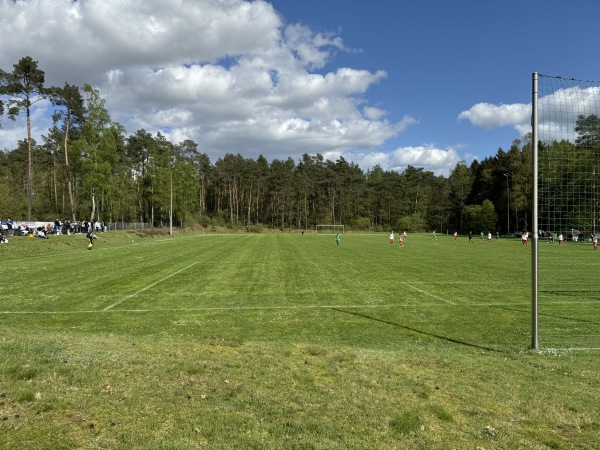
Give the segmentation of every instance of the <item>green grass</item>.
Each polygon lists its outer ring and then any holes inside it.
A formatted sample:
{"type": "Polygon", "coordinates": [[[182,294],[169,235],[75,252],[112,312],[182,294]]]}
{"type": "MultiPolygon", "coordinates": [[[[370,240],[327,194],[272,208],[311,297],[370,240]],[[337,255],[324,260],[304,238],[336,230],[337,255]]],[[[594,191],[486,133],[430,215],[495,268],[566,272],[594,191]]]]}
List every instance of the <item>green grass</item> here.
{"type": "MultiPolygon", "coordinates": [[[[543,296],[561,299],[540,309],[542,352],[530,352],[530,250],[515,240],[484,242],[438,236],[437,242],[428,235],[409,235],[403,248],[388,243],[387,234],[345,234],[338,248],[333,236],[292,233],[242,234],[177,234],[172,238],[127,232],[104,233],[89,252],[83,236],[59,236],[46,241],[16,237],[0,247],[3,266],[0,303],[0,449],[74,449],[446,449],[450,448],[519,449],[595,449],[600,431],[600,365],[597,351],[573,351],[583,335],[586,347],[592,347],[600,319],[586,298],[568,292],[591,292],[587,278],[579,282],[574,275],[560,288],[548,285],[556,278],[545,270],[543,296]],[[566,296],[574,300],[568,310],[564,309],[566,296]]],[[[598,259],[590,248],[574,245],[540,247],[543,263],[556,259],[573,270],[583,264],[595,270],[598,259]]]]}

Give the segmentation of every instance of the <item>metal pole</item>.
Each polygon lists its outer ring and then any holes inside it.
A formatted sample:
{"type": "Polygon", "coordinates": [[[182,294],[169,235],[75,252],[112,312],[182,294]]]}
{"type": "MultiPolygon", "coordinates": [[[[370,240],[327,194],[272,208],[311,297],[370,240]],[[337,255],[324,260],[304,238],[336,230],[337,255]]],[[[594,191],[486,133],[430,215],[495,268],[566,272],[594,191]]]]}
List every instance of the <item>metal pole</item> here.
{"type": "Polygon", "coordinates": [[[539,236],[538,223],[538,120],[538,73],[534,72],[532,75],[532,137],[533,153],[532,157],[533,171],[533,194],[532,217],[533,224],[532,239],[532,282],[531,291],[532,295],[531,316],[532,325],[531,348],[538,351],[539,345],[538,300],[538,240],[539,236]]]}
{"type": "Polygon", "coordinates": [[[169,217],[170,221],[169,230],[169,235],[172,236],[173,234],[172,226],[173,222],[173,194],[172,173],[172,169],[171,167],[170,174],[170,210],[169,217]]]}
{"type": "Polygon", "coordinates": [[[510,202],[509,181],[509,175],[508,173],[504,173],[505,178],[506,176],[507,186],[507,235],[510,234],[510,202]]]}

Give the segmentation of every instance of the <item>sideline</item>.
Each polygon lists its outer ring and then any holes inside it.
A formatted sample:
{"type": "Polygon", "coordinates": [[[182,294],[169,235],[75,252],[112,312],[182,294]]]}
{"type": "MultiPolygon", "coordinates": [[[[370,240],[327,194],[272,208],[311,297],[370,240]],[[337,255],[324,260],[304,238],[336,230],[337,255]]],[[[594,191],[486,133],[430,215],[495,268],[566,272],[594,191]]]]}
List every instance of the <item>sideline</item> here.
{"type": "MultiPolygon", "coordinates": [[[[342,309],[365,308],[369,309],[386,308],[435,308],[439,306],[435,304],[424,304],[420,302],[413,303],[371,304],[331,305],[293,305],[271,306],[215,306],[180,308],[157,308],[125,309],[111,310],[106,308],[102,310],[48,310],[34,311],[30,310],[0,311],[0,315],[66,315],[89,314],[100,314],[105,312],[120,313],[145,313],[168,312],[188,312],[192,313],[196,312],[211,311],[280,310],[323,309],[342,309]]],[[[459,308],[466,307],[474,307],[497,308],[520,313],[529,314],[530,310],[514,308],[514,303],[464,303],[464,304],[453,304],[459,308]]],[[[129,297],[136,295],[132,294],[129,297]]]]}
{"type": "MultiPolygon", "coordinates": [[[[370,309],[385,308],[394,308],[435,307],[436,305],[418,303],[392,304],[362,304],[340,305],[293,305],[271,306],[226,306],[178,308],[159,308],[127,309],[110,310],[108,307],[102,310],[79,310],[61,311],[57,310],[53,311],[0,311],[0,315],[53,315],[100,314],[105,312],[120,313],[145,313],[168,312],[187,312],[192,313],[196,312],[213,311],[274,310],[291,310],[314,309],[345,309],[366,308],[370,309]]],[[[507,307],[512,304],[506,304],[507,307]]]]}

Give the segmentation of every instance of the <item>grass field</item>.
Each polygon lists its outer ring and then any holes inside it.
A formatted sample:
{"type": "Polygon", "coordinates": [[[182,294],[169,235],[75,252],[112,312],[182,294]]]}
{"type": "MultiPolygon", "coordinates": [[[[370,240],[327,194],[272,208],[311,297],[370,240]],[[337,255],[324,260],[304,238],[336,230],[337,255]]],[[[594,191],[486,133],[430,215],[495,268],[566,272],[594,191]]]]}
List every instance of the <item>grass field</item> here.
{"type": "MultiPolygon", "coordinates": [[[[0,376],[0,449],[595,449],[600,435],[600,351],[572,349],[598,347],[599,314],[590,277],[568,277],[569,284],[550,285],[565,273],[544,271],[544,306],[540,308],[540,352],[530,352],[530,250],[515,240],[484,242],[444,236],[409,235],[403,248],[388,243],[387,234],[345,234],[338,248],[333,237],[295,233],[235,234],[177,234],[171,238],[124,231],[101,234],[90,252],[82,235],[54,237],[48,240],[16,238],[1,247],[0,376]]],[[[598,257],[588,246],[539,246],[543,263],[557,259],[567,271],[586,263],[598,275],[598,257]]]]}

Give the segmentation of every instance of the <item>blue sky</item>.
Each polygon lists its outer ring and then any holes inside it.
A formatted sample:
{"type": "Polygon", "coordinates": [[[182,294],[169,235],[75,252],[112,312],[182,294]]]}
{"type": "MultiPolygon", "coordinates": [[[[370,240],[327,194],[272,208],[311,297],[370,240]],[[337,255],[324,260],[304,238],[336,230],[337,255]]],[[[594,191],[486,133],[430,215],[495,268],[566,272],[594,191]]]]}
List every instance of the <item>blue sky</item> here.
{"type": "Polygon", "coordinates": [[[500,127],[491,121],[473,125],[467,118],[459,119],[460,114],[481,103],[498,106],[520,104],[531,105],[531,72],[585,79],[600,80],[599,60],[590,56],[590,45],[598,41],[597,18],[600,13],[600,3],[583,1],[565,2],[552,0],[543,2],[519,1],[488,2],[484,1],[356,2],[355,6],[340,0],[292,2],[277,0],[272,3],[290,22],[301,21],[316,30],[334,30],[343,38],[345,45],[360,52],[338,52],[334,60],[338,64],[375,70],[382,69],[389,73],[386,79],[369,90],[369,99],[388,111],[391,120],[400,120],[405,113],[417,118],[418,124],[388,140],[382,148],[390,152],[397,148],[427,146],[443,149],[455,149],[461,158],[469,161],[496,154],[498,148],[508,149],[514,140],[522,137],[517,116],[500,127]]]}
{"type": "MultiPolygon", "coordinates": [[[[115,0],[27,0],[0,2],[0,67],[6,70],[27,54],[38,61],[49,85],[90,83],[105,98],[111,117],[132,133],[142,128],[152,133],[161,132],[174,142],[192,138],[213,161],[229,152],[254,158],[261,154],[269,160],[319,153],[332,160],[342,156],[367,170],[377,163],[387,170],[403,170],[409,164],[446,175],[461,160],[470,161],[494,155],[530,130],[531,72],[598,81],[600,63],[593,55],[600,4],[578,0],[568,3],[553,0],[540,3],[510,0],[502,2],[468,1],[409,1],[276,0],[272,1],[156,0],[137,1],[115,0]]],[[[0,149],[11,149],[25,136],[23,119],[13,123],[3,117],[0,132],[0,149]]],[[[34,135],[39,141],[50,125],[48,103],[41,101],[34,112],[34,135]]]]}

